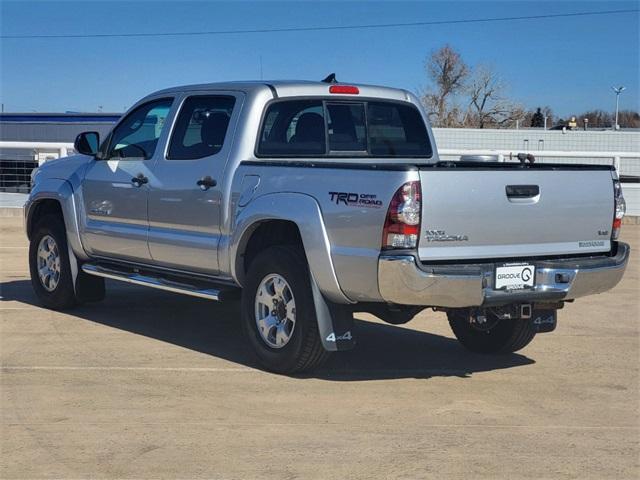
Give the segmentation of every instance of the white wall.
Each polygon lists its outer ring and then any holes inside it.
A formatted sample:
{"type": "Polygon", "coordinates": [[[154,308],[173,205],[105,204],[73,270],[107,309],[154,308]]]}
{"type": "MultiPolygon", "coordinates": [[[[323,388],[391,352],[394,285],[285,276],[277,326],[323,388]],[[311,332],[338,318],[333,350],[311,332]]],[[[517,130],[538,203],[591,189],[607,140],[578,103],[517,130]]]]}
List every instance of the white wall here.
{"type": "MultiPolygon", "coordinates": [[[[521,152],[529,152],[535,155],[537,150],[562,151],[601,151],[638,152],[638,158],[628,159],[622,159],[621,166],[621,172],[628,175],[640,175],[640,132],[580,130],[567,132],[536,129],[472,129],[434,128],[437,147],[441,149],[503,149],[512,150],[516,153],[521,152]]],[[[591,163],[606,163],[609,161],[584,158],[591,163]]],[[[572,163],[580,163],[584,159],[576,159],[572,163]]],[[[453,159],[442,155],[442,159],[448,160],[453,159]]],[[[571,163],[569,159],[563,159],[564,163],[571,163]]],[[[550,159],[544,161],[557,161],[561,159],[550,159]]]]}
{"type": "Polygon", "coordinates": [[[640,183],[623,183],[622,185],[623,193],[626,203],[627,208],[626,213],[627,216],[640,216],[640,183]]]}
{"type": "Polygon", "coordinates": [[[529,151],[533,153],[538,150],[611,151],[640,152],[640,132],[612,131],[597,131],[593,130],[581,131],[568,131],[564,134],[560,131],[555,131],[536,129],[474,129],[434,128],[434,134],[439,148],[511,149],[521,152],[529,151]]]}

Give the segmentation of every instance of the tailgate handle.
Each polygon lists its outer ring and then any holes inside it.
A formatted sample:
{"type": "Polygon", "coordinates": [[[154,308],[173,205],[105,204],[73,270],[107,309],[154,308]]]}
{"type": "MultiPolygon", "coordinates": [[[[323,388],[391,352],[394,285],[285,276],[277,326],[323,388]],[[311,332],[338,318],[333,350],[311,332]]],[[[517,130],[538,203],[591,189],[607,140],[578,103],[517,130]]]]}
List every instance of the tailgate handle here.
{"type": "Polygon", "coordinates": [[[539,195],[539,185],[506,185],[506,194],[508,198],[530,198],[539,195]]]}

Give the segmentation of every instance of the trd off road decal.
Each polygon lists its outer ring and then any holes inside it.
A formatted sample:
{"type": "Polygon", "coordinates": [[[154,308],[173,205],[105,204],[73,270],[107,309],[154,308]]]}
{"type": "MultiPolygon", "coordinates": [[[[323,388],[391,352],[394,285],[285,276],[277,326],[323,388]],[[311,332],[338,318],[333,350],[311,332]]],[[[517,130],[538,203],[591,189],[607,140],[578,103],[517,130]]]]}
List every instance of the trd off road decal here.
{"type": "Polygon", "coordinates": [[[343,204],[347,206],[374,208],[381,208],[383,204],[382,201],[377,199],[377,195],[373,194],[344,192],[329,192],[331,201],[336,203],[336,205],[343,204]]]}

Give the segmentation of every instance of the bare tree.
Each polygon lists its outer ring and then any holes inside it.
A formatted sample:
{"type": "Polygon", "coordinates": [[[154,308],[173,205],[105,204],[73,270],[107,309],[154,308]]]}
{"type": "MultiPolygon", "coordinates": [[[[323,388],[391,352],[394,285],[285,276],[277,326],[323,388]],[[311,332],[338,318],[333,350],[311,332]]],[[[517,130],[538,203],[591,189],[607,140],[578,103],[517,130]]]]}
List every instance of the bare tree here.
{"type": "MultiPolygon", "coordinates": [[[[585,118],[588,119],[588,127],[593,128],[611,128],[615,122],[615,118],[614,114],[603,110],[596,110],[598,109],[584,112],[578,115],[574,115],[581,126],[585,118]]],[[[621,128],[640,128],[640,113],[630,110],[620,110],[618,122],[621,128]]]]}
{"type": "Polygon", "coordinates": [[[546,117],[546,124],[547,128],[551,128],[553,126],[554,114],[552,109],[550,106],[546,106],[542,108],[542,112],[545,119],[546,117]]]}
{"type": "Polygon", "coordinates": [[[464,89],[464,83],[470,71],[458,52],[448,45],[441,48],[432,52],[425,63],[425,68],[432,83],[432,88],[424,94],[423,101],[429,112],[435,115],[434,123],[438,126],[454,126],[457,122],[457,107],[450,107],[449,103],[452,96],[464,89]]]}
{"type": "Polygon", "coordinates": [[[575,117],[579,125],[583,124],[585,118],[588,119],[588,127],[595,128],[608,128],[612,126],[614,122],[613,115],[608,112],[601,110],[589,110],[591,111],[584,112],[578,115],[570,115],[575,117]]]}
{"type": "Polygon", "coordinates": [[[518,119],[524,118],[524,111],[522,107],[505,96],[506,85],[498,75],[490,68],[486,66],[481,66],[476,68],[467,88],[469,99],[469,108],[464,122],[465,126],[472,126],[477,128],[500,127],[513,122],[518,119]]]}
{"type": "Polygon", "coordinates": [[[619,113],[619,120],[618,122],[621,128],[640,128],[640,113],[636,111],[628,110],[621,110],[619,113]]]}

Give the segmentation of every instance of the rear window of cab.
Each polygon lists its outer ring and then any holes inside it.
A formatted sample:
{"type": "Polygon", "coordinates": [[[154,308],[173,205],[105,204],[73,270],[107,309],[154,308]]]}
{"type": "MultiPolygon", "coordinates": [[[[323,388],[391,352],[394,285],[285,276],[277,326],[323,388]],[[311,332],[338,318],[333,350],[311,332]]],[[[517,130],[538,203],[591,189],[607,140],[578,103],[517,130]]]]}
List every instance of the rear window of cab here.
{"type": "Polygon", "coordinates": [[[432,156],[432,149],[425,124],[417,108],[411,104],[391,101],[354,101],[326,99],[277,100],[268,105],[263,118],[256,152],[258,156],[281,157],[357,156],[368,157],[412,157],[427,158],[432,156]]]}

